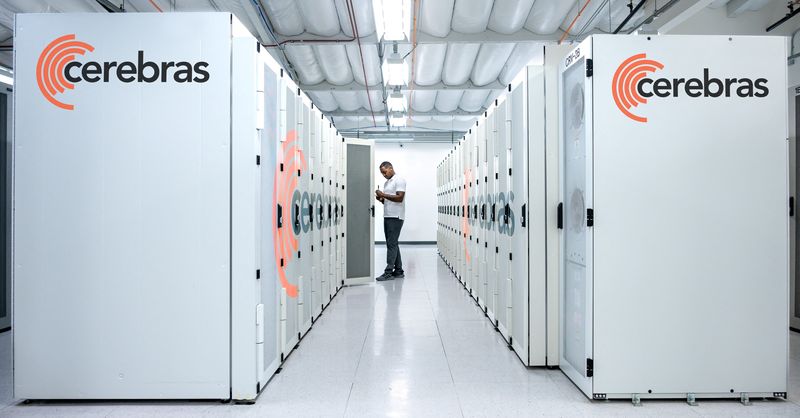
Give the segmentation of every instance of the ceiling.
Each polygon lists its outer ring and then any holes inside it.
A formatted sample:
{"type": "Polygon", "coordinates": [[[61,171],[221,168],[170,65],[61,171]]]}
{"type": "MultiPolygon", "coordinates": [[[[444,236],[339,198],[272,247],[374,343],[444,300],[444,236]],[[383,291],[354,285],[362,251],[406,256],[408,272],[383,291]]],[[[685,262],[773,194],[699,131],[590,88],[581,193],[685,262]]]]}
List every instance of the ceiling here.
{"type": "MultiPolygon", "coordinates": [[[[582,39],[590,33],[612,33],[630,13],[628,0],[415,0],[417,23],[410,42],[398,42],[398,52],[409,62],[411,80],[403,92],[410,101],[408,126],[388,135],[447,138],[460,136],[529,61],[540,59],[541,44],[582,39]]],[[[347,0],[123,0],[0,0],[0,47],[12,44],[13,14],[20,12],[104,12],[122,7],[127,12],[232,11],[269,50],[321,110],[334,120],[340,131],[353,135],[368,136],[371,131],[387,134],[386,98],[389,93],[382,86],[381,57],[392,51],[393,44],[377,39],[371,0],[350,0],[353,18],[352,25],[347,0]],[[353,26],[358,31],[359,39],[353,37],[353,26]]],[[[661,7],[678,5],[674,8],[734,6],[738,11],[759,10],[771,0],[673,0],[649,1],[621,29],[622,34],[635,29],[661,7]]],[[[12,66],[11,52],[0,50],[0,64],[12,66]]]]}

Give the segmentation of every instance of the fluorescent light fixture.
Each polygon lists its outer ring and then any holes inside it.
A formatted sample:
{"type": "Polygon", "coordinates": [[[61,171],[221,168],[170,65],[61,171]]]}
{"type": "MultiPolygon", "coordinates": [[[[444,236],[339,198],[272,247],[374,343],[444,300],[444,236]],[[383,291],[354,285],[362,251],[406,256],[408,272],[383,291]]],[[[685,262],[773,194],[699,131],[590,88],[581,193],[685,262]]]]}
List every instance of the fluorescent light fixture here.
{"type": "Polygon", "coordinates": [[[391,41],[410,40],[411,25],[412,3],[410,0],[373,0],[373,9],[375,21],[375,25],[378,38],[382,38],[387,41],[391,41]]]}
{"type": "Polygon", "coordinates": [[[387,101],[387,105],[390,112],[402,112],[406,110],[406,102],[405,97],[400,91],[395,91],[389,95],[387,101]]]}
{"type": "Polygon", "coordinates": [[[409,70],[408,65],[404,59],[398,54],[392,54],[387,57],[382,66],[383,76],[385,84],[393,86],[399,86],[406,85],[408,82],[409,70]]]}
{"type": "Polygon", "coordinates": [[[398,112],[392,112],[390,115],[390,126],[393,127],[404,127],[406,124],[406,118],[404,113],[398,112]]]}

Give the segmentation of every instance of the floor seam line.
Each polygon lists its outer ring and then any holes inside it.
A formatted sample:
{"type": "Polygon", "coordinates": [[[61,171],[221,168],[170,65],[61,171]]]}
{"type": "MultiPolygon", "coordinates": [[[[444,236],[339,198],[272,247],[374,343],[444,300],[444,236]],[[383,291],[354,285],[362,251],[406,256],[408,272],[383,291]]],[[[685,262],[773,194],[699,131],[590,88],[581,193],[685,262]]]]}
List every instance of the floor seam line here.
{"type": "Polygon", "coordinates": [[[374,317],[374,304],[375,302],[373,298],[373,317],[370,321],[362,343],[362,347],[357,361],[355,370],[352,379],[343,415],[343,417],[346,416],[349,406],[349,404],[356,381],[356,379],[362,358],[363,356],[370,330],[372,329],[375,320],[374,317]]]}
{"type": "MultiPolygon", "coordinates": [[[[464,413],[460,398],[453,375],[452,369],[445,345],[443,339],[441,331],[439,327],[439,317],[435,315],[434,320],[442,348],[446,361],[451,380],[458,404],[459,412],[463,418],[464,417],[464,413]]],[[[433,305],[430,296],[430,292],[426,288],[426,293],[428,296],[429,303],[431,303],[431,309],[433,305]]],[[[437,260],[437,272],[438,270],[438,266],[441,260],[437,260]]]]}

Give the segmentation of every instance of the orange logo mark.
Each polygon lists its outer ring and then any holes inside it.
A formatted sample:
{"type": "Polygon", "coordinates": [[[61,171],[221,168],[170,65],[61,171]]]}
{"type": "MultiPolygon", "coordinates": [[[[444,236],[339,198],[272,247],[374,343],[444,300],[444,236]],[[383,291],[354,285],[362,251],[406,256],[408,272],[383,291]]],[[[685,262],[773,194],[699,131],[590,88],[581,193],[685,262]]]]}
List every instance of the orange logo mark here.
{"type": "Polygon", "coordinates": [[[87,51],[91,52],[94,51],[94,47],[84,42],[74,40],[76,35],[70,34],[59,37],[47,45],[40,55],[37,63],[36,72],[36,76],[39,89],[45,98],[50,102],[61,109],[70,110],[74,110],[74,105],[64,103],[56,99],[55,95],[74,89],[74,85],[65,79],[64,74],[64,68],[67,63],[75,59],[75,55],[84,55],[87,51]]]}
{"type": "Polygon", "coordinates": [[[631,119],[638,122],[646,123],[648,118],[635,115],[630,111],[631,107],[638,107],[639,104],[647,104],[647,99],[638,94],[637,87],[638,83],[649,73],[664,68],[663,64],[657,61],[647,59],[645,53],[634,55],[622,62],[615,72],[612,81],[612,94],[616,105],[620,110],[624,114],[631,119]]]}
{"type": "MultiPolygon", "coordinates": [[[[291,203],[293,194],[296,189],[299,177],[297,174],[298,170],[304,171],[307,167],[303,152],[297,146],[297,133],[294,129],[287,133],[286,141],[282,145],[284,170],[276,169],[273,191],[273,201],[287,212],[283,214],[285,218],[291,218],[291,203]]],[[[298,296],[298,286],[289,282],[286,271],[287,266],[298,250],[298,242],[290,228],[278,227],[277,216],[273,216],[273,232],[275,257],[280,281],[288,296],[294,298],[298,296]]]]}

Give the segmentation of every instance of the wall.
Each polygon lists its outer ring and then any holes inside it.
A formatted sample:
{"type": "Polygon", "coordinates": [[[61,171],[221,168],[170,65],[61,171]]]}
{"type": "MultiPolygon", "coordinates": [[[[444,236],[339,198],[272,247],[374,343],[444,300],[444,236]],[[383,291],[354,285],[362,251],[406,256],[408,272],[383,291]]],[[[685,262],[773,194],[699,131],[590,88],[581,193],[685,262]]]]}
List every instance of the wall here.
{"type": "MultiPolygon", "coordinates": [[[[375,183],[383,189],[383,185],[386,180],[381,176],[377,165],[384,161],[388,161],[392,163],[397,174],[407,180],[407,192],[405,202],[406,219],[400,237],[400,241],[436,241],[437,204],[436,193],[436,166],[455,145],[450,143],[417,143],[411,142],[387,143],[377,142],[375,146],[375,183]]],[[[376,201],[376,210],[375,241],[385,241],[382,222],[383,212],[383,205],[376,201]]]]}

